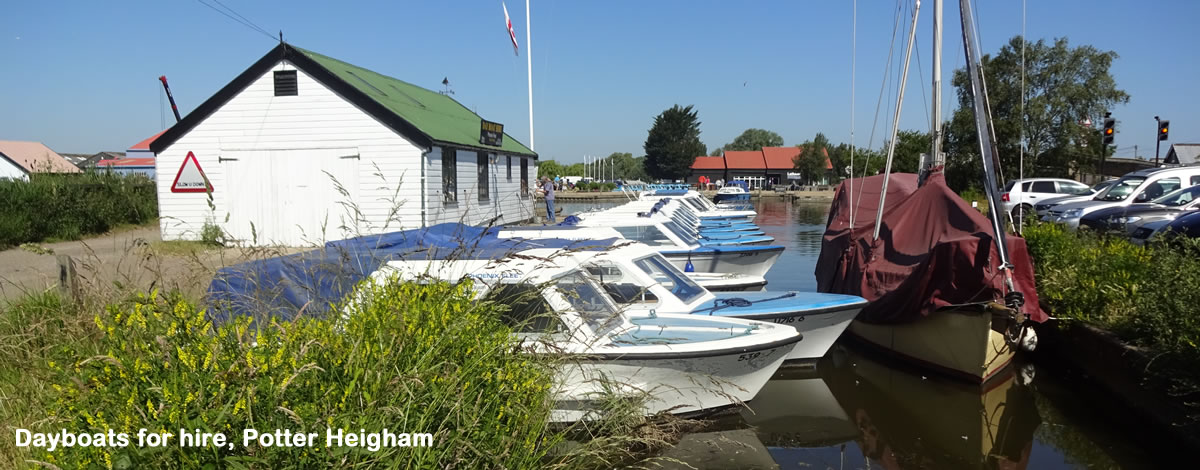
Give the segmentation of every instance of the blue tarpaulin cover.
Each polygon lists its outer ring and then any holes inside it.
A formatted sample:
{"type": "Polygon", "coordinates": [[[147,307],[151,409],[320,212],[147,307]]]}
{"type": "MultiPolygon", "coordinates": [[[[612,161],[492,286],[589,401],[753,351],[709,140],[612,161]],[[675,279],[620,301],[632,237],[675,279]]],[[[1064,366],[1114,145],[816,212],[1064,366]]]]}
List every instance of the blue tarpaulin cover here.
{"type": "Polygon", "coordinates": [[[499,238],[497,228],[488,229],[455,223],[445,223],[426,228],[386,233],[328,242],[324,247],[301,253],[246,262],[222,268],[216,274],[208,289],[209,316],[215,323],[234,316],[250,316],[257,321],[273,317],[291,321],[303,309],[305,315],[322,315],[352,292],[357,284],[379,269],[386,262],[396,260],[501,259],[515,252],[538,248],[581,250],[608,249],[620,240],[586,240],[499,238]]]}

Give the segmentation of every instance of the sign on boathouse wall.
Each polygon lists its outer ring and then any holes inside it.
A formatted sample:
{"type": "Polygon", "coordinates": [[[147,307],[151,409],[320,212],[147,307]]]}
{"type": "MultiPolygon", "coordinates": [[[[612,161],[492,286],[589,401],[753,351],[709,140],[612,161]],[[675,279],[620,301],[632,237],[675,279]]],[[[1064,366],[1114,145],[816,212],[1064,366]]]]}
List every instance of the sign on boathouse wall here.
{"type": "Polygon", "coordinates": [[[171,186],[171,192],[178,193],[204,193],[212,191],[213,187],[201,168],[193,152],[189,151],[184,160],[171,186]]]}
{"type": "Polygon", "coordinates": [[[504,133],[502,124],[485,120],[481,120],[480,144],[501,147],[504,133]]]}

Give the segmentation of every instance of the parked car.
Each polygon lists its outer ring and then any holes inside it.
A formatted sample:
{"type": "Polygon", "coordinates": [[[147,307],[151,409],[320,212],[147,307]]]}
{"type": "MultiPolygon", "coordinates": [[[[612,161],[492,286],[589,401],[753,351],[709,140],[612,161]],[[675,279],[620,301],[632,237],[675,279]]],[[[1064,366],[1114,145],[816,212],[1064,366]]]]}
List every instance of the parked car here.
{"type": "Polygon", "coordinates": [[[1169,168],[1150,168],[1129,173],[1116,181],[1113,185],[1090,200],[1080,202],[1061,204],[1050,209],[1042,220],[1062,224],[1070,230],[1078,229],[1081,217],[1095,211],[1111,207],[1126,206],[1136,203],[1148,202],[1186,186],[1194,186],[1200,183],[1200,166],[1169,168]]]}
{"type": "Polygon", "coordinates": [[[1113,184],[1117,179],[1113,178],[1093,185],[1088,194],[1063,196],[1042,200],[1033,206],[1038,218],[1044,217],[1050,209],[1056,205],[1089,200],[1113,184]]]}
{"type": "Polygon", "coordinates": [[[1133,230],[1131,237],[1131,242],[1136,245],[1144,245],[1158,236],[1159,230],[1174,221],[1173,219],[1161,219],[1141,224],[1133,230]]]}
{"type": "Polygon", "coordinates": [[[1014,219],[1023,218],[1025,214],[1034,213],[1034,204],[1040,201],[1065,195],[1081,196],[1091,194],[1091,189],[1083,184],[1069,179],[1053,178],[1025,178],[1027,179],[1011,180],[1005,185],[1004,192],[1000,197],[1005,210],[1011,213],[1014,219]]]}
{"type": "Polygon", "coordinates": [[[1186,215],[1178,217],[1158,230],[1154,235],[1156,237],[1183,236],[1191,238],[1200,238],[1200,212],[1193,212],[1186,215]]]}
{"type": "Polygon", "coordinates": [[[1172,219],[1200,208],[1200,186],[1190,186],[1170,193],[1147,203],[1137,203],[1126,206],[1118,206],[1094,211],[1080,218],[1080,229],[1085,227],[1101,231],[1119,231],[1131,235],[1142,223],[1165,219],[1172,219]]]}

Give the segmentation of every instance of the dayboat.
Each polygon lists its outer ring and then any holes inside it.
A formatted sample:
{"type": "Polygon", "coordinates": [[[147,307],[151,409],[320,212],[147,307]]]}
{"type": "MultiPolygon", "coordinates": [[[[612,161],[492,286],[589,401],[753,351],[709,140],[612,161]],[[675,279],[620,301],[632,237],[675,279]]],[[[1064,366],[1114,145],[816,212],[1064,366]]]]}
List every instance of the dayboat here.
{"type": "Polygon", "coordinates": [[[517,341],[529,354],[557,354],[563,358],[556,377],[554,421],[567,422],[596,417],[595,400],[610,398],[612,393],[640,400],[645,414],[663,412],[698,414],[740,404],[753,398],[802,338],[792,327],[733,318],[667,314],[632,317],[622,314],[602,286],[581,267],[590,259],[612,250],[622,240],[528,240],[496,237],[495,231],[458,224],[443,224],[432,227],[330,242],[323,249],[221,268],[208,291],[219,315],[281,316],[288,319],[304,309],[315,314],[352,296],[359,281],[380,282],[438,280],[457,282],[470,278],[480,299],[507,303],[511,308],[501,319],[514,327],[517,341]]]}

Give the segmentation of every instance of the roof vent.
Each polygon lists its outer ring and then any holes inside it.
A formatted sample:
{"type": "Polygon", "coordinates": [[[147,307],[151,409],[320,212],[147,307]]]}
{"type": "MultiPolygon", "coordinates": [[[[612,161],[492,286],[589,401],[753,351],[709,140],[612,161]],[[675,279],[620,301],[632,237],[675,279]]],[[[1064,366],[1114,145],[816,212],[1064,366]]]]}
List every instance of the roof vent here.
{"type": "Polygon", "coordinates": [[[298,91],[297,72],[294,70],[289,70],[285,71],[274,71],[274,96],[298,96],[298,91]]]}

